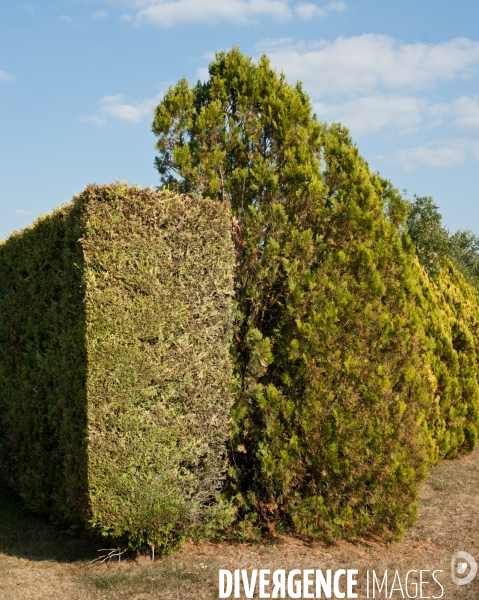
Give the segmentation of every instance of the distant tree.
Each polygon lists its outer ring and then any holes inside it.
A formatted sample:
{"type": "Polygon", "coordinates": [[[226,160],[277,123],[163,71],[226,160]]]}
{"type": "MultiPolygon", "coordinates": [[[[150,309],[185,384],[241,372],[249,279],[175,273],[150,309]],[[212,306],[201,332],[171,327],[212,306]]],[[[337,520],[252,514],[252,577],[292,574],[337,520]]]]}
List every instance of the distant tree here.
{"type": "Polygon", "coordinates": [[[414,196],[414,200],[409,203],[409,208],[407,220],[407,226],[410,237],[415,247],[416,253],[422,265],[430,276],[436,276],[443,265],[448,255],[449,247],[449,233],[442,225],[442,217],[438,210],[439,208],[430,196],[422,197],[414,196]]]}
{"type": "Polygon", "coordinates": [[[458,268],[469,282],[479,289],[479,237],[468,230],[460,230],[450,236],[448,247],[449,255],[456,268],[458,268]]]}
{"type": "Polygon", "coordinates": [[[430,277],[436,278],[449,258],[455,267],[463,274],[467,281],[479,289],[479,237],[467,230],[460,230],[451,235],[449,231],[442,225],[442,216],[439,212],[439,208],[430,196],[422,197],[414,196],[414,200],[408,203],[407,229],[414,246],[420,262],[430,277]]]}

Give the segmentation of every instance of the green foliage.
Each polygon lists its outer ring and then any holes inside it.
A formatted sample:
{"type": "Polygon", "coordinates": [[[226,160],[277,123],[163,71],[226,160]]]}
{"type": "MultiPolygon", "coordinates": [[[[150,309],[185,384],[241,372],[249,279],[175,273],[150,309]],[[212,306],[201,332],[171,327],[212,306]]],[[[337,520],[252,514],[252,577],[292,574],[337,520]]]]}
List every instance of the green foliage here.
{"type": "Polygon", "coordinates": [[[430,197],[415,197],[409,208],[407,223],[409,235],[414,244],[419,261],[424,269],[419,269],[416,299],[420,318],[427,338],[426,349],[433,387],[433,396],[426,412],[424,434],[428,441],[432,463],[443,458],[454,456],[460,452],[472,450],[477,442],[479,422],[479,367],[478,360],[479,306],[479,239],[469,231],[459,231],[452,235],[441,225],[442,218],[437,206],[430,197]]]}
{"type": "Polygon", "coordinates": [[[448,231],[441,225],[442,217],[438,210],[438,206],[433,201],[432,197],[419,197],[415,196],[414,201],[409,203],[408,210],[407,227],[409,235],[414,244],[417,255],[421,264],[430,276],[436,276],[443,265],[448,255],[448,240],[449,236],[448,231]]]}
{"type": "Polygon", "coordinates": [[[61,209],[20,233],[16,233],[0,245],[0,459],[2,478],[21,493],[28,506],[40,512],[48,511],[54,496],[63,507],[66,520],[74,520],[87,506],[86,479],[87,457],[86,448],[85,379],[86,351],[84,343],[85,333],[85,312],[82,281],[83,259],[81,248],[75,241],[81,237],[79,206],[74,206],[69,210],[61,209]],[[59,476],[59,472],[68,473],[68,477],[59,476]]]}
{"type": "Polygon", "coordinates": [[[451,235],[449,231],[442,226],[442,218],[437,206],[430,197],[419,197],[415,196],[413,201],[408,203],[408,211],[407,226],[409,235],[414,244],[419,261],[430,277],[436,277],[449,259],[468,281],[479,290],[479,237],[467,230],[460,230],[451,235]]]}
{"type": "Polygon", "coordinates": [[[465,230],[460,230],[449,237],[448,252],[450,258],[453,263],[461,272],[469,283],[479,290],[479,236],[474,235],[471,231],[465,230]]]}
{"type": "Polygon", "coordinates": [[[477,441],[477,434],[479,426],[479,365],[478,361],[479,339],[479,296],[475,290],[454,267],[449,260],[439,272],[436,278],[431,280],[422,270],[420,274],[420,284],[417,290],[417,303],[421,320],[427,336],[428,363],[431,369],[434,395],[428,407],[425,434],[429,436],[431,447],[431,461],[435,462],[446,457],[452,457],[462,451],[472,451],[477,441]]]}
{"type": "Polygon", "coordinates": [[[291,230],[284,263],[288,289],[284,302],[284,313],[272,336],[274,360],[243,402],[258,406],[246,414],[237,438],[247,451],[235,457],[235,464],[242,467],[235,490],[246,505],[253,503],[263,520],[274,526],[279,522],[299,532],[329,538],[354,537],[368,531],[394,536],[413,521],[417,483],[424,475],[426,457],[419,422],[430,395],[421,354],[422,332],[408,294],[414,277],[410,256],[404,249],[396,226],[383,216],[385,191],[392,192],[380,178],[371,174],[344,130],[335,126],[324,134],[322,155],[326,180],[330,184],[302,229],[291,230]]]}
{"type": "Polygon", "coordinates": [[[328,538],[353,537],[371,531],[395,535],[413,520],[417,485],[426,472],[427,452],[421,425],[432,388],[422,356],[423,333],[412,301],[416,279],[412,245],[399,234],[408,208],[391,185],[369,171],[343,127],[321,125],[312,114],[310,102],[300,85],[289,86],[263,56],[256,64],[236,49],[218,55],[209,68],[210,79],[191,88],[185,79],[170,89],[157,109],[152,129],[158,137],[156,164],[164,186],[193,194],[204,194],[231,206],[234,222],[233,238],[236,250],[236,285],[237,317],[233,352],[236,393],[227,494],[238,508],[244,532],[259,524],[274,530],[279,527],[328,538]]]}
{"type": "Polygon", "coordinates": [[[122,539],[132,547],[148,544],[161,549],[177,543],[187,531],[225,516],[214,504],[225,466],[225,442],[229,426],[231,371],[228,352],[231,338],[233,249],[230,238],[230,218],[227,209],[211,201],[144,190],[119,183],[111,186],[90,186],[69,205],[65,206],[0,245],[0,461],[2,478],[23,495],[27,505],[67,525],[86,525],[108,538],[122,539]]]}

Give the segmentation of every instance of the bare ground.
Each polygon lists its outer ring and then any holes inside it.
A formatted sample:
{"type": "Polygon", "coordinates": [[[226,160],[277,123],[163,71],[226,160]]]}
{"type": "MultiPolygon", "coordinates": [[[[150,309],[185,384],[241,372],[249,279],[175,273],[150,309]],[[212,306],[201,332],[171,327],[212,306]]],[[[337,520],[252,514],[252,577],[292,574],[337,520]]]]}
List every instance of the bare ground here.
{"type": "MultiPolygon", "coordinates": [[[[444,461],[434,469],[422,492],[417,524],[402,541],[387,545],[378,540],[364,540],[355,544],[341,543],[330,546],[311,544],[295,538],[280,538],[273,543],[259,544],[213,544],[187,545],[179,553],[153,562],[145,555],[134,560],[111,561],[109,565],[90,564],[96,551],[84,542],[68,539],[43,522],[25,513],[17,501],[6,493],[0,496],[0,600],[151,600],[160,598],[167,600],[204,600],[218,598],[218,569],[255,569],[286,569],[359,569],[358,586],[359,598],[366,598],[366,571],[374,571],[382,576],[386,568],[391,579],[398,570],[403,587],[406,573],[411,570],[443,570],[435,575],[445,589],[442,598],[449,600],[479,600],[479,575],[469,585],[457,586],[452,583],[450,575],[451,555],[457,551],[467,551],[479,561],[479,446],[472,455],[451,461],[444,461]]],[[[432,582],[423,587],[423,597],[440,597],[441,590],[426,571],[423,578],[432,582]]],[[[397,590],[387,597],[397,598],[408,597],[397,590]]],[[[376,598],[384,598],[384,592],[376,592],[376,598]]],[[[414,588],[409,586],[409,594],[414,597],[414,588]]]]}

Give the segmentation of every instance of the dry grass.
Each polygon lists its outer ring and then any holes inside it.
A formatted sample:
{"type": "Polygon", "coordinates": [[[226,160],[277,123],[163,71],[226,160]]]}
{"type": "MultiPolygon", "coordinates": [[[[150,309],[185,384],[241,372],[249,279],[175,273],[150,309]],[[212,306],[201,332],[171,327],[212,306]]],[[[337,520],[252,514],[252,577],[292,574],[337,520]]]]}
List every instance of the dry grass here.
{"type": "MultiPolygon", "coordinates": [[[[450,577],[450,555],[459,550],[470,552],[479,562],[479,448],[471,455],[457,460],[444,462],[434,469],[422,493],[418,521],[415,527],[401,542],[387,545],[377,540],[364,540],[357,544],[342,543],[331,546],[312,544],[293,538],[283,538],[264,545],[236,544],[208,544],[186,546],[180,552],[153,563],[145,556],[108,565],[93,565],[89,562],[96,556],[96,549],[85,542],[69,540],[41,521],[25,513],[17,501],[5,493],[0,498],[0,600],[124,600],[151,600],[160,598],[166,600],[202,600],[218,598],[218,569],[283,569],[332,568],[359,569],[358,582],[363,584],[366,570],[401,572],[402,580],[407,571],[413,569],[444,570],[438,577],[445,589],[443,598],[449,600],[479,599],[479,575],[470,585],[458,587],[452,584],[450,577]]],[[[429,586],[423,595],[440,595],[440,588],[429,586]]],[[[367,598],[364,587],[359,589],[359,598],[367,598]]],[[[394,592],[391,598],[401,598],[401,592],[394,592]]]]}

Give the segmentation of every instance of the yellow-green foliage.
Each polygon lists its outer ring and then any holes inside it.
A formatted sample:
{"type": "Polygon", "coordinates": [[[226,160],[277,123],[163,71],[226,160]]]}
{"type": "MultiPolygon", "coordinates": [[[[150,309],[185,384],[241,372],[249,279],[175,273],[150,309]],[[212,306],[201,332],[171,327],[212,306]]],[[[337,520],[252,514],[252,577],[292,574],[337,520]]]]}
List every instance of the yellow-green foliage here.
{"type": "Polygon", "coordinates": [[[300,83],[293,87],[272,69],[266,56],[255,62],[235,49],[218,54],[209,67],[209,78],[191,88],[185,79],[169,90],[155,112],[153,130],[158,137],[156,162],[163,184],[188,193],[201,193],[230,204],[234,219],[233,237],[236,249],[235,293],[238,307],[233,352],[236,389],[228,486],[225,492],[237,507],[242,526],[289,530],[328,538],[357,536],[372,532],[396,535],[413,521],[418,484],[425,474],[428,457],[421,426],[432,386],[423,353],[423,334],[413,299],[415,282],[414,253],[411,243],[399,233],[407,214],[405,203],[389,184],[371,172],[343,127],[318,123],[300,83]]]}
{"type": "MultiPolygon", "coordinates": [[[[158,138],[156,163],[163,185],[191,194],[205,194],[231,206],[236,254],[235,289],[237,306],[233,353],[235,394],[229,476],[224,493],[237,508],[241,528],[296,531],[329,539],[377,533],[395,537],[414,521],[418,488],[431,462],[475,444],[477,416],[477,381],[471,318],[463,306],[467,296],[472,316],[476,301],[459,276],[431,283],[418,267],[413,241],[418,231],[427,239],[435,218],[406,226],[408,207],[396,189],[368,169],[344,127],[319,123],[300,83],[293,87],[272,69],[266,55],[255,62],[235,49],[217,54],[209,67],[209,77],[191,88],[185,78],[170,88],[156,110],[152,129],[158,138]]],[[[440,245],[430,243],[426,255],[435,256],[440,245]]]]}
{"type": "Polygon", "coordinates": [[[429,439],[431,451],[431,459],[433,463],[445,457],[451,457],[462,451],[471,451],[477,442],[479,423],[479,295],[454,266],[449,260],[434,279],[429,279],[422,268],[418,269],[419,285],[417,289],[416,299],[420,316],[427,338],[427,359],[432,373],[433,393],[426,413],[425,434],[429,439]]]}
{"type": "Polygon", "coordinates": [[[29,506],[67,524],[87,524],[108,537],[125,539],[132,547],[145,543],[162,548],[178,540],[189,526],[199,526],[216,511],[214,503],[225,466],[225,444],[229,422],[231,373],[228,352],[231,338],[233,253],[228,211],[217,203],[117,184],[109,186],[90,186],[70,204],[43,218],[26,230],[10,237],[0,248],[0,455],[2,478],[22,494],[29,506]]]}
{"type": "Polygon", "coordinates": [[[269,338],[270,354],[267,370],[248,365],[245,396],[235,403],[237,452],[231,472],[231,489],[246,514],[252,509],[273,528],[284,527],[323,538],[354,537],[369,532],[396,536],[414,521],[418,483],[426,474],[427,452],[420,424],[431,397],[431,384],[423,351],[424,336],[413,299],[415,276],[413,256],[407,240],[402,238],[394,220],[404,212],[400,197],[389,185],[371,172],[344,130],[335,125],[324,133],[322,155],[327,186],[322,197],[304,209],[302,227],[290,227],[280,257],[287,287],[281,302],[283,312],[269,338]]]}

